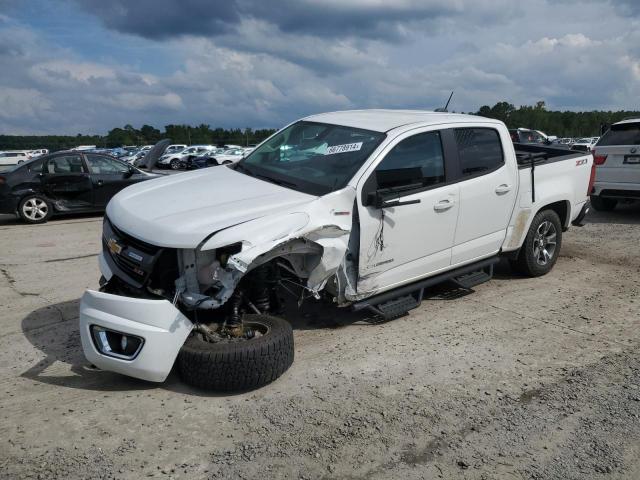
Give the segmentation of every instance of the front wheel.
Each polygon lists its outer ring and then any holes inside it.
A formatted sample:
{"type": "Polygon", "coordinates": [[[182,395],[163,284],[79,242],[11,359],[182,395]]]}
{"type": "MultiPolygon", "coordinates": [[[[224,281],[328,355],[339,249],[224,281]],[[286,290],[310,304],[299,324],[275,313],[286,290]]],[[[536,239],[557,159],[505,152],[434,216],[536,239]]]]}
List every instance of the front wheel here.
{"type": "Polygon", "coordinates": [[[283,319],[267,315],[258,314],[243,316],[243,325],[254,333],[251,338],[218,338],[216,342],[206,338],[202,333],[194,331],[185,342],[178,357],[178,367],[180,375],[185,382],[201,389],[223,392],[245,391],[258,388],[273,381],[283,374],[292,365],[294,358],[294,349],[293,332],[290,324],[283,319]]]}
{"type": "Polygon", "coordinates": [[[39,195],[31,195],[26,197],[20,202],[18,210],[19,215],[26,223],[35,224],[45,223],[49,219],[53,212],[51,203],[45,198],[39,195]]]}
{"type": "Polygon", "coordinates": [[[179,160],[177,159],[172,159],[170,162],[170,167],[172,170],[176,170],[180,169],[181,165],[179,160]]]}
{"type": "Polygon", "coordinates": [[[591,204],[596,211],[612,211],[616,207],[618,202],[617,199],[611,198],[604,198],[596,195],[590,197],[591,204]]]}
{"type": "Polygon", "coordinates": [[[562,241],[562,226],[558,214],[552,210],[544,210],[535,215],[519,254],[516,260],[511,262],[512,268],[528,276],[535,277],[544,275],[552,269],[559,255],[562,241]]]}

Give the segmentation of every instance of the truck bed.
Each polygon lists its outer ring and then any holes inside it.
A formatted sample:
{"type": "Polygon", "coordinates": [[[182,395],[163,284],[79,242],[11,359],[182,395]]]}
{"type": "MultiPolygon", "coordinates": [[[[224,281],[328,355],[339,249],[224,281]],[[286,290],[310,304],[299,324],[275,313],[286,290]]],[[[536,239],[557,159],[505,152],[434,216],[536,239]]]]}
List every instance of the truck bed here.
{"type": "Polygon", "coordinates": [[[579,152],[570,150],[539,145],[514,143],[514,147],[516,155],[517,162],[520,169],[529,168],[533,165],[537,166],[543,164],[579,158],[585,155],[587,152],[579,152]]]}

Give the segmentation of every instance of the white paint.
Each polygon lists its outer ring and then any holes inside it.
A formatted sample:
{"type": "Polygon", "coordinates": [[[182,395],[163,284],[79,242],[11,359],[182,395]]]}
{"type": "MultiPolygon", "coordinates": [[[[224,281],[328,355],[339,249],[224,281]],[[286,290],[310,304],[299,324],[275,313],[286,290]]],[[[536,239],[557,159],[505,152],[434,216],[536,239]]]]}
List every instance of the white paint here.
{"type": "Polygon", "coordinates": [[[154,382],[161,382],[165,380],[173,365],[179,351],[193,327],[192,323],[168,301],[131,298],[87,290],[81,300],[79,325],[83,350],[87,360],[99,368],[154,382]],[[98,352],[91,337],[90,326],[95,324],[109,329],[144,338],[144,343],[137,357],[131,361],[106,356],[98,352]]]}

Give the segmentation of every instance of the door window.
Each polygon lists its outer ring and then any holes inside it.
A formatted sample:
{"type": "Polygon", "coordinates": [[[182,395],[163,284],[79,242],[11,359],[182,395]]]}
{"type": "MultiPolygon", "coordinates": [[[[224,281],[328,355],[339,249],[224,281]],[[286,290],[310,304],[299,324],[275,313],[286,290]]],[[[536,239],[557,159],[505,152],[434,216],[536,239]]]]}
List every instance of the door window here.
{"type": "Polygon", "coordinates": [[[121,174],[130,171],[128,166],[114,159],[98,155],[86,154],[86,160],[91,173],[96,174],[121,174]]]}
{"type": "Polygon", "coordinates": [[[390,188],[410,186],[414,185],[418,188],[434,186],[445,182],[445,172],[444,157],[441,139],[439,132],[426,132],[404,139],[393,148],[376,168],[376,172],[378,183],[378,188],[390,188]]]}
{"type": "Polygon", "coordinates": [[[455,130],[455,134],[462,176],[464,177],[480,175],[491,172],[504,164],[504,160],[501,141],[497,131],[489,128],[464,128],[455,130]]]}
{"type": "Polygon", "coordinates": [[[80,155],[63,155],[52,158],[48,160],[47,169],[48,173],[53,174],[60,174],[81,173],[85,172],[80,155]]]}
{"type": "Polygon", "coordinates": [[[41,160],[37,160],[39,161],[30,162],[28,165],[28,169],[30,173],[42,173],[43,161],[41,160]]]}

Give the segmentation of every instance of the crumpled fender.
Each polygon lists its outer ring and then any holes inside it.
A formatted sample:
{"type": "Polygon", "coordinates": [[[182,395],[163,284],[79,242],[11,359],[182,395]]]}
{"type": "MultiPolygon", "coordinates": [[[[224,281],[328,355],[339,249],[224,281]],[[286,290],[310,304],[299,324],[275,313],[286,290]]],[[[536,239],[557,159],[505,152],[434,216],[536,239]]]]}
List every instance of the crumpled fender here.
{"type": "Polygon", "coordinates": [[[347,187],[341,190],[326,195],[293,210],[266,216],[228,228],[212,236],[201,245],[200,250],[204,251],[214,249],[241,242],[242,250],[229,258],[228,265],[244,273],[259,264],[259,257],[293,240],[300,239],[314,243],[323,248],[319,263],[310,273],[307,283],[308,288],[314,291],[321,290],[327,280],[335,273],[342,263],[347,250],[352,223],[353,209],[356,192],[354,187],[347,187]]]}

